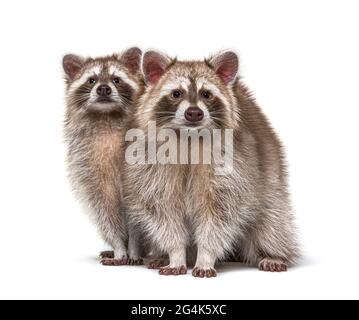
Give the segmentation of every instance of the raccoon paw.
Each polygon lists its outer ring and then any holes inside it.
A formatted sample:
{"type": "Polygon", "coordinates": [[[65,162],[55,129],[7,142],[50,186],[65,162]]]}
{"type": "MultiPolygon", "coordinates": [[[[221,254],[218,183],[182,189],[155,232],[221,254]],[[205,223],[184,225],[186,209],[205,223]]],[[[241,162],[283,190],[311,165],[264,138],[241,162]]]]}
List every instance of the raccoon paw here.
{"type": "Polygon", "coordinates": [[[143,265],[143,259],[139,258],[129,258],[127,264],[130,265],[143,265]]]}
{"type": "Polygon", "coordinates": [[[273,259],[269,258],[265,258],[260,261],[258,266],[259,270],[267,272],[286,272],[288,267],[287,264],[280,260],[273,259]]]}
{"type": "Polygon", "coordinates": [[[148,266],[147,264],[149,270],[150,269],[161,269],[161,268],[166,266],[167,263],[166,259],[154,259],[150,261],[149,260],[148,266]]]}
{"type": "Polygon", "coordinates": [[[206,269],[195,267],[193,270],[192,274],[194,277],[203,278],[208,278],[217,277],[217,273],[215,269],[212,268],[206,269]]]}
{"type": "Polygon", "coordinates": [[[124,258],[121,259],[107,258],[102,259],[100,262],[103,266],[120,266],[127,265],[128,263],[128,259],[124,257],[124,258]]]}
{"type": "Polygon", "coordinates": [[[175,267],[168,266],[164,267],[161,267],[158,274],[168,276],[172,275],[176,276],[180,275],[184,275],[187,274],[187,270],[186,266],[175,267]]]}
{"type": "Polygon", "coordinates": [[[100,259],[113,259],[114,257],[114,251],[102,251],[99,256],[100,259]]]}

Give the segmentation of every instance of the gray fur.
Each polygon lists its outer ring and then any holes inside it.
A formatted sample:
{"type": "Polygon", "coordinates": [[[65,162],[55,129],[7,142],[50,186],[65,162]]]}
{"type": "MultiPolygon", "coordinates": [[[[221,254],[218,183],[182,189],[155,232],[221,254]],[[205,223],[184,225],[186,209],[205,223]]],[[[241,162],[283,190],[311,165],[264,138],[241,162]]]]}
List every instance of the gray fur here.
{"type": "MultiPolygon", "coordinates": [[[[165,275],[185,273],[186,263],[186,249],[193,244],[197,249],[197,260],[193,273],[195,277],[211,277],[216,275],[215,264],[234,255],[246,262],[266,271],[283,271],[298,260],[299,252],[287,184],[287,176],[283,148],[272,128],[248,91],[238,78],[228,79],[230,72],[226,72],[226,81],[222,81],[218,69],[222,71],[220,63],[224,58],[218,56],[204,62],[188,62],[172,61],[166,58],[160,60],[169,62],[158,82],[149,84],[127,125],[128,128],[142,128],[145,132],[148,121],[156,118],[155,110],[161,93],[161,88],[179,78],[206,79],[217,87],[222,96],[225,112],[222,116],[222,129],[229,128],[234,129],[234,169],[231,174],[224,176],[215,176],[213,167],[208,165],[124,165],[124,188],[125,200],[130,220],[142,231],[159,252],[169,256],[170,262],[168,266],[161,269],[160,273],[165,275]]],[[[226,62],[231,67],[235,58],[232,52],[226,62]]],[[[166,127],[171,127],[171,122],[167,122],[166,127]]],[[[154,54],[149,54],[153,62],[154,54]]]]}
{"type": "Polygon", "coordinates": [[[114,253],[108,252],[103,253],[102,263],[106,265],[112,265],[132,263],[138,263],[140,258],[137,240],[132,236],[129,243],[126,217],[122,209],[122,200],[123,194],[121,176],[121,170],[123,159],[124,120],[132,106],[132,102],[140,84],[140,76],[138,72],[141,52],[136,48],[132,48],[120,56],[115,56],[93,59],[83,59],[73,55],[65,56],[64,61],[65,78],[67,85],[67,107],[64,130],[68,151],[68,167],[70,182],[76,194],[89,211],[92,219],[95,223],[103,240],[113,248],[114,253]],[[88,78],[94,76],[99,84],[107,84],[112,87],[114,103],[92,103],[89,97],[96,98],[96,88],[89,85],[88,78]],[[127,80],[114,82],[114,75],[110,74],[110,70],[117,70],[127,80]],[[92,70],[96,70],[98,74],[92,75],[92,70]],[[139,84],[134,88],[130,86],[134,83],[139,84]],[[130,248],[130,252],[127,252],[127,244],[130,248]],[[136,61],[138,61],[136,74],[136,61]]]}

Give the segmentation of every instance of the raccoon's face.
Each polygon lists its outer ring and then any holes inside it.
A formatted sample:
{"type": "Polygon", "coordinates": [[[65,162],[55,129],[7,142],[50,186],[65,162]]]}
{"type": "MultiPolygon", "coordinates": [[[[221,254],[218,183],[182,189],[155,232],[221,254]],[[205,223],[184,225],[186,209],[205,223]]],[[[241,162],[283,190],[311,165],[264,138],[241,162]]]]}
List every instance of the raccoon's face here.
{"type": "Polygon", "coordinates": [[[116,56],[92,59],[86,59],[73,55],[68,55],[64,57],[63,62],[64,69],[68,86],[67,89],[68,100],[70,105],[84,112],[97,112],[106,113],[115,111],[122,112],[126,111],[127,107],[131,104],[135,94],[139,88],[137,73],[139,69],[141,57],[141,51],[137,48],[131,48],[125,52],[122,56],[116,56]]]}
{"type": "Polygon", "coordinates": [[[202,62],[179,62],[157,52],[151,51],[144,54],[142,68],[146,82],[148,86],[146,94],[142,97],[142,106],[138,112],[140,116],[157,122],[157,126],[177,129],[186,128],[192,129],[211,128],[227,128],[233,126],[233,122],[237,120],[238,114],[232,87],[237,75],[238,67],[238,56],[232,52],[225,52],[202,62]]]}

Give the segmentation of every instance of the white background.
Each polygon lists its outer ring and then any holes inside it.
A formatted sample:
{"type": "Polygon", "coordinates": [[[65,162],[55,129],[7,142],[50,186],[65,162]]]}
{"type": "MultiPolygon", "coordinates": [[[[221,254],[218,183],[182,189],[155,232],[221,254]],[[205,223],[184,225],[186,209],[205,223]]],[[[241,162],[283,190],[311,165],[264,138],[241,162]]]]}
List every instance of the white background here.
{"type": "Polygon", "coordinates": [[[109,1],[103,0],[19,1],[1,1],[0,10],[0,137],[1,143],[0,174],[0,298],[62,298],[167,299],[332,298],[358,298],[358,239],[359,217],[358,190],[359,82],[358,1],[208,1],[188,0],[174,1],[109,1]],[[62,140],[62,125],[64,106],[64,89],[61,65],[62,55],[71,52],[86,55],[101,55],[121,50],[132,45],[161,49],[180,58],[200,58],[225,48],[233,48],[239,51],[241,58],[241,74],[287,146],[293,200],[305,255],[301,265],[283,274],[261,273],[255,269],[234,265],[219,268],[219,277],[215,279],[194,279],[190,275],[166,278],[142,267],[105,268],[99,265],[95,256],[103,248],[95,230],[70,192],[65,173],[65,150],[62,140]]]}

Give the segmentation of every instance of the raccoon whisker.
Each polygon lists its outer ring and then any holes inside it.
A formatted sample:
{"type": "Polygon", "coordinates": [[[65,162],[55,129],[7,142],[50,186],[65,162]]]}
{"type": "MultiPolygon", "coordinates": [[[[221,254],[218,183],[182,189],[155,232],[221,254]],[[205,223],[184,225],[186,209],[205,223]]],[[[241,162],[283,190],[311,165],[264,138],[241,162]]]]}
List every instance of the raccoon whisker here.
{"type": "Polygon", "coordinates": [[[162,121],[166,121],[171,120],[176,118],[173,116],[168,116],[166,117],[162,117],[158,120],[162,121]]]}
{"type": "Polygon", "coordinates": [[[156,112],[157,116],[158,115],[164,114],[171,115],[175,116],[175,112],[156,112]]]}
{"type": "Polygon", "coordinates": [[[211,119],[214,120],[221,121],[222,123],[223,119],[216,117],[211,116],[211,119]]]}
{"type": "Polygon", "coordinates": [[[228,113],[221,111],[213,111],[211,112],[208,113],[212,116],[213,115],[225,115],[228,113]]]}
{"type": "Polygon", "coordinates": [[[89,109],[89,105],[90,107],[89,103],[85,103],[87,104],[84,104],[82,108],[84,112],[87,112],[89,109]]]}
{"type": "Polygon", "coordinates": [[[153,111],[141,111],[141,115],[148,114],[149,113],[153,113],[153,111]]]}
{"type": "Polygon", "coordinates": [[[157,120],[157,126],[160,126],[167,123],[168,122],[176,118],[174,117],[164,117],[157,120]]]}
{"type": "Polygon", "coordinates": [[[89,97],[79,96],[75,96],[71,98],[71,102],[77,104],[82,104],[87,102],[89,97]]]}
{"type": "MultiPolygon", "coordinates": [[[[161,112],[156,112],[156,114],[168,114],[175,115],[175,112],[171,111],[159,111],[161,112]]],[[[149,113],[153,113],[153,111],[151,110],[150,111],[146,111],[140,113],[143,114],[141,115],[149,113]]]]}

